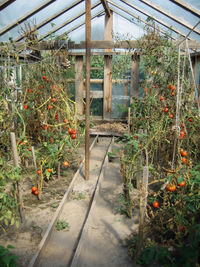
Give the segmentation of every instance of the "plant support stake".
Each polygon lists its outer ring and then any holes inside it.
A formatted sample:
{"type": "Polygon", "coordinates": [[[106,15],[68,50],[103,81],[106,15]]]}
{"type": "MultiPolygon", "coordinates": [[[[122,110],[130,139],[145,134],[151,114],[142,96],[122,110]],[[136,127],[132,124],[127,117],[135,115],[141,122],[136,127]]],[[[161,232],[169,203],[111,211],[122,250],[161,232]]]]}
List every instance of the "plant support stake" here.
{"type": "MultiPolygon", "coordinates": [[[[13,151],[14,165],[15,167],[19,167],[19,158],[17,150],[16,142],[15,133],[11,132],[10,135],[11,139],[12,151],[13,151]]],[[[24,221],[24,217],[23,208],[22,209],[23,203],[21,189],[21,185],[20,180],[16,182],[17,186],[17,192],[19,204],[19,210],[21,221],[22,222],[24,221]]]]}

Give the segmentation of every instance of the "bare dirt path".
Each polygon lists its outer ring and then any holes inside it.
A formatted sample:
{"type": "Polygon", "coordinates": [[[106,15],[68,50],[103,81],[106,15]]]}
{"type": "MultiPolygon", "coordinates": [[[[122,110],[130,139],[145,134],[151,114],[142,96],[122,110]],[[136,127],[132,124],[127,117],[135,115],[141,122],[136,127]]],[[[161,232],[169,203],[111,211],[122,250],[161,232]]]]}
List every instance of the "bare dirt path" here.
{"type": "Polygon", "coordinates": [[[104,180],[101,181],[99,193],[97,197],[94,209],[92,210],[88,219],[88,228],[83,240],[82,241],[81,249],[76,260],[72,266],[81,267],[118,267],[124,266],[125,267],[133,266],[133,263],[131,262],[127,252],[127,245],[126,241],[128,237],[132,232],[137,231],[138,223],[138,216],[137,211],[132,219],[128,219],[125,215],[117,214],[117,210],[119,206],[119,197],[122,192],[122,178],[120,172],[120,166],[119,162],[111,163],[110,161],[105,169],[104,180]]]}

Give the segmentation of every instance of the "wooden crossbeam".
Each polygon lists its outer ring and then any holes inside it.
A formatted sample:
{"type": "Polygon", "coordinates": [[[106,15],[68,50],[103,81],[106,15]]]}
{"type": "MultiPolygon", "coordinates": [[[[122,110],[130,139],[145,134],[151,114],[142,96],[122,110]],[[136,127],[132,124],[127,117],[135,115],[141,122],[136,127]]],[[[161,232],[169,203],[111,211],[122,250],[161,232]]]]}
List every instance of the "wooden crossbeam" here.
{"type": "MultiPolygon", "coordinates": [[[[73,42],[69,42],[64,40],[59,40],[61,41],[42,41],[40,42],[36,45],[28,45],[28,43],[22,42],[8,44],[4,47],[5,46],[0,46],[0,51],[2,51],[5,49],[13,49],[13,46],[16,51],[19,50],[50,50],[56,50],[61,48],[70,50],[85,49],[85,43],[84,41],[77,44],[73,42]]],[[[138,42],[135,40],[126,40],[128,41],[123,41],[115,43],[116,42],[110,41],[91,41],[91,49],[109,49],[107,48],[114,49],[133,49],[138,47],[138,42]]],[[[188,45],[190,49],[200,49],[200,42],[196,41],[194,41],[188,40],[188,45]]],[[[180,40],[176,40],[171,42],[173,43],[171,44],[178,45],[180,42],[180,40]]],[[[97,16],[98,13],[92,17],[97,16]]],[[[100,14],[103,11],[99,11],[100,14]]],[[[84,24],[83,22],[82,25],[84,24]]]]}
{"type": "Polygon", "coordinates": [[[196,9],[187,3],[181,0],[169,0],[172,2],[181,7],[190,12],[194,15],[200,18],[200,11],[196,9]]]}
{"type": "Polygon", "coordinates": [[[4,0],[0,2],[0,11],[7,7],[8,6],[15,1],[17,0],[4,0]]]}
{"type": "MultiPolygon", "coordinates": [[[[185,37],[186,35],[182,32],[168,24],[162,20],[154,17],[153,18],[151,14],[145,11],[143,10],[145,9],[142,9],[131,3],[126,0],[119,0],[122,2],[126,4],[132,8],[149,17],[152,17],[154,20],[155,21],[164,26],[177,33],[181,36],[185,37]]],[[[191,40],[196,41],[193,39],[189,38],[187,39],[191,40]]]]}
{"type": "MultiPolygon", "coordinates": [[[[110,0],[108,0],[109,3],[117,8],[131,16],[145,24],[151,27],[155,27],[153,25],[145,20],[142,19],[138,16],[137,16],[133,13],[126,9],[122,7],[110,0]]],[[[133,23],[135,23],[129,19],[125,16],[119,12],[115,10],[112,10],[116,13],[127,20],[133,23]]],[[[164,31],[165,30],[159,29],[161,33],[162,33],[167,36],[173,39],[175,39],[164,31]]]]}
{"type": "MultiPolygon", "coordinates": [[[[56,27],[55,27],[50,31],[41,37],[40,36],[39,41],[43,40],[44,39],[53,33],[54,33],[59,30],[66,26],[80,17],[84,15],[85,15],[85,11],[80,12],[78,15],[77,15],[70,19],[66,21],[62,24],[56,27]]],[[[100,5],[101,3],[99,0],[98,2],[94,4],[91,8],[92,9],[93,9],[100,5]]]]}
{"type": "Polygon", "coordinates": [[[17,20],[14,22],[8,25],[2,29],[0,31],[0,36],[4,34],[16,26],[24,21],[38,12],[46,7],[52,3],[56,1],[57,0],[46,0],[45,2],[41,4],[36,8],[33,10],[32,10],[25,14],[17,20]]]}
{"type": "MultiPolygon", "coordinates": [[[[186,21],[182,20],[182,19],[177,17],[164,9],[159,6],[152,3],[148,0],[138,0],[141,2],[147,5],[157,11],[163,14],[169,18],[184,26],[185,27],[186,27],[191,30],[193,29],[193,26],[186,21]]],[[[196,29],[193,30],[193,31],[198,34],[200,34],[200,30],[196,29]]]]}
{"type": "MultiPolygon", "coordinates": [[[[76,1],[71,5],[64,8],[60,11],[47,18],[47,19],[36,25],[36,29],[32,31],[32,32],[36,31],[42,27],[49,23],[53,20],[64,14],[66,12],[67,12],[85,0],[78,0],[76,1]]],[[[26,38],[26,34],[22,34],[24,35],[21,35],[14,40],[15,41],[17,41],[15,42],[22,40],[25,36],[26,38]]]]}
{"type": "Polygon", "coordinates": [[[109,6],[106,0],[101,0],[101,2],[105,10],[105,14],[106,13],[108,17],[110,17],[110,13],[111,13],[109,6]]]}

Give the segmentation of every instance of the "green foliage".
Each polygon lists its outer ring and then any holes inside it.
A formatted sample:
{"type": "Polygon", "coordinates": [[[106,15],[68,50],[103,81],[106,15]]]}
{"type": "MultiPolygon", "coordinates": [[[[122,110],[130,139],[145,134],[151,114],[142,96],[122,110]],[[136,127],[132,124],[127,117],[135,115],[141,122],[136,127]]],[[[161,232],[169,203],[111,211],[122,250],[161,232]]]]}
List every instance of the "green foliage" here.
{"type": "Polygon", "coordinates": [[[58,220],[56,224],[56,230],[60,231],[66,229],[66,231],[69,231],[70,229],[69,223],[64,220],[58,220]]]}
{"type": "Polygon", "coordinates": [[[0,266],[3,267],[17,267],[17,262],[18,256],[15,256],[17,255],[11,253],[10,250],[11,249],[15,248],[14,247],[10,245],[6,246],[8,247],[0,246],[0,266]]]}

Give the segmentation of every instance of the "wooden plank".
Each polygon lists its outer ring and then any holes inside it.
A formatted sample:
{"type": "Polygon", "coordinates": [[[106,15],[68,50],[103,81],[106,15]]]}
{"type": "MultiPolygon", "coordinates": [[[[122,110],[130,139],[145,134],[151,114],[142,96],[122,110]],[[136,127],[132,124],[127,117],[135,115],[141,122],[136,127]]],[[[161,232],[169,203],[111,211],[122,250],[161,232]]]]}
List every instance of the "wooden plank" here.
{"type": "Polygon", "coordinates": [[[77,112],[78,116],[82,116],[84,111],[83,98],[84,85],[83,70],[83,56],[77,56],[75,59],[75,100],[77,107],[77,112]]]}
{"type": "MultiPolygon", "coordinates": [[[[112,102],[112,56],[109,56],[105,55],[104,58],[104,83],[103,90],[104,94],[103,103],[103,118],[106,119],[111,118],[112,102]]],[[[105,13],[105,22],[104,35],[104,39],[107,41],[111,41],[112,43],[113,24],[113,13],[112,11],[109,18],[105,13]]],[[[104,51],[109,52],[112,50],[108,48],[104,51]]]]}
{"type": "MultiPolygon", "coordinates": [[[[180,35],[185,37],[185,34],[182,32],[178,30],[171,25],[170,25],[162,20],[155,17],[151,15],[152,14],[143,10],[145,9],[142,9],[131,3],[126,0],[119,0],[122,2],[126,4],[130,7],[134,9],[147,16],[148,17],[152,17],[154,20],[155,21],[171,30],[179,34],[180,35]]],[[[189,39],[191,39],[190,37],[189,39]]]]}
{"type": "Polygon", "coordinates": [[[90,131],[90,135],[94,135],[97,136],[95,135],[102,136],[114,136],[121,137],[124,135],[119,133],[113,132],[105,132],[95,131],[91,129],[90,131]]]}
{"type": "Polygon", "coordinates": [[[175,15],[172,14],[159,6],[155,4],[154,4],[148,0],[138,0],[141,2],[147,5],[157,11],[169,18],[175,21],[185,27],[186,27],[191,30],[192,28],[195,33],[200,34],[200,30],[196,29],[193,29],[193,26],[186,21],[181,19],[182,18],[179,18],[175,15]]]}
{"type": "MultiPolygon", "coordinates": [[[[110,0],[108,0],[110,4],[111,4],[127,14],[131,16],[145,24],[153,28],[155,27],[155,26],[145,20],[141,19],[140,16],[136,16],[133,12],[129,12],[131,11],[122,7],[110,0]]],[[[119,12],[115,10],[114,11],[114,12],[127,20],[132,23],[135,23],[129,19],[125,16],[119,12]]],[[[162,33],[167,36],[173,39],[174,39],[173,37],[168,34],[164,30],[160,29],[159,29],[161,33],[162,33]]],[[[141,27],[143,28],[142,25],[141,27]]]]}
{"type": "Polygon", "coordinates": [[[105,10],[106,15],[109,17],[110,17],[111,13],[111,11],[108,4],[106,0],[101,0],[101,2],[105,10]]]}
{"type": "Polygon", "coordinates": [[[136,53],[135,56],[132,56],[131,71],[131,79],[130,96],[130,103],[133,103],[133,97],[134,97],[138,98],[139,94],[139,57],[136,53]]]}
{"type": "Polygon", "coordinates": [[[15,1],[17,0],[4,0],[0,2],[0,12],[2,10],[11,4],[15,1]]]}
{"type": "Polygon", "coordinates": [[[90,60],[91,54],[90,56],[91,50],[91,0],[86,0],[85,5],[85,14],[86,12],[85,21],[85,31],[86,51],[86,65],[85,69],[86,73],[86,79],[85,83],[86,87],[86,98],[85,123],[85,179],[89,181],[89,168],[90,164],[89,159],[89,150],[90,132],[90,128],[89,130],[90,124],[90,60]]]}
{"type": "MultiPolygon", "coordinates": [[[[60,11],[47,18],[47,19],[36,25],[36,30],[33,30],[32,33],[49,23],[54,19],[55,19],[68,11],[82,2],[84,1],[82,0],[78,0],[76,1],[71,5],[64,8],[60,11]]],[[[15,41],[17,42],[21,40],[25,37],[25,34],[21,35],[14,40],[15,41]]]]}
{"type": "MultiPolygon", "coordinates": [[[[130,83],[132,81],[125,79],[112,79],[112,83],[118,83],[116,84],[122,83],[122,84],[126,83],[130,83]]],[[[104,82],[104,80],[102,79],[90,79],[90,83],[99,84],[103,84],[104,82]]],[[[71,78],[67,79],[66,78],[66,82],[70,83],[74,83],[75,81],[75,79],[71,78]]],[[[85,84],[85,80],[84,78],[84,82],[85,84]]]]}
{"type": "Polygon", "coordinates": [[[57,0],[46,0],[46,1],[38,6],[34,9],[28,12],[14,22],[8,25],[2,29],[0,31],[0,36],[7,32],[19,24],[26,20],[30,17],[32,16],[52,3],[56,1],[57,0]]]}
{"type": "MultiPolygon", "coordinates": [[[[45,248],[55,224],[59,216],[63,209],[64,205],[66,201],[69,197],[71,192],[72,192],[74,184],[78,176],[84,165],[85,161],[85,159],[83,159],[83,160],[75,174],[72,180],[63,197],[47,229],[41,241],[35,254],[31,260],[28,266],[29,267],[34,267],[38,266],[39,258],[41,254],[43,249],[45,248]]],[[[98,137],[97,135],[90,147],[90,152],[98,140],[98,137]]]]}
{"type": "Polygon", "coordinates": [[[190,12],[194,15],[200,18],[200,11],[195,8],[189,4],[185,2],[184,2],[181,0],[169,0],[172,2],[181,7],[190,12]]]}
{"type": "MultiPolygon", "coordinates": [[[[78,15],[77,15],[70,19],[65,21],[65,22],[58,26],[53,28],[53,29],[44,35],[40,38],[39,37],[39,41],[42,40],[47,37],[51,34],[54,33],[59,30],[66,26],[80,17],[84,15],[85,15],[85,11],[80,12],[78,15]]],[[[99,0],[97,3],[95,3],[92,7],[91,5],[91,9],[93,9],[100,5],[101,4],[99,0]]],[[[85,24],[85,23],[86,22],[82,23],[85,24]]]]}
{"type": "MultiPolygon", "coordinates": [[[[79,49],[85,49],[85,42],[82,42],[79,44],[73,42],[69,42],[65,40],[62,40],[58,41],[42,41],[38,43],[38,44],[34,46],[24,42],[20,42],[11,44],[6,43],[6,46],[2,46],[0,47],[0,51],[1,51],[8,48],[12,50],[9,52],[12,52],[14,46],[16,51],[21,50],[29,50],[27,49],[34,50],[50,50],[65,49],[70,50],[69,53],[72,51],[79,49]]],[[[91,49],[109,49],[107,48],[114,49],[133,49],[138,47],[138,42],[134,40],[132,41],[126,40],[128,41],[122,41],[118,43],[116,43],[112,41],[107,41],[103,40],[105,41],[91,41],[91,49]]],[[[195,40],[188,40],[188,44],[190,49],[199,49],[200,47],[200,42],[199,42],[195,40]]],[[[171,43],[175,45],[175,46],[179,44],[181,40],[176,40],[171,43]]],[[[111,53],[111,52],[105,53],[107,52],[102,52],[106,55],[112,55],[116,53],[116,52],[111,53]]],[[[99,51],[97,54],[98,55],[99,51]]]]}

